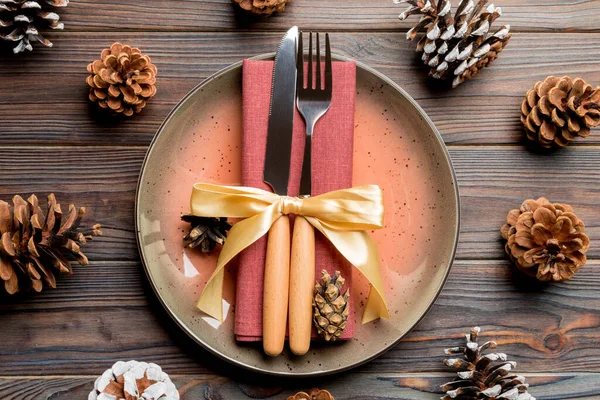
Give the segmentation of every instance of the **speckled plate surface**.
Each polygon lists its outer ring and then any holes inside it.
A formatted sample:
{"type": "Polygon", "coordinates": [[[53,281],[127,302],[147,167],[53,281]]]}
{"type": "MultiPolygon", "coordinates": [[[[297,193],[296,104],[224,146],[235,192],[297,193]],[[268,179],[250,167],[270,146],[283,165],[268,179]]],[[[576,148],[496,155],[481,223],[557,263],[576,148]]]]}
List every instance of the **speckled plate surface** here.
{"type": "MultiPolygon", "coordinates": [[[[357,63],[357,94],[355,124],[354,184],[378,184],[385,190],[386,226],[373,234],[379,245],[391,319],[356,326],[355,339],[332,345],[315,343],[305,357],[294,357],[287,351],[276,359],[264,356],[261,343],[238,344],[233,333],[234,311],[235,265],[227,272],[223,305],[226,317],[223,323],[202,314],[194,305],[216,264],[216,255],[205,256],[196,251],[184,249],[181,239],[187,226],[179,221],[179,216],[189,211],[189,198],[193,183],[201,181],[232,185],[241,183],[241,62],[219,72],[194,89],[174,108],[157,133],[146,156],[139,182],[136,203],[136,225],[139,250],[149,279],[160,301],[183,330],[207,350],[239,366],[260,372],[284,376],[317,376],[349,369],[377,357],[403,338],[424,316],[441,291],[453,261],[459,232],[459,198],[453,169],[443,141],[431,121],[411,97],[389,79],[361,63],[357,63]]],[[[366,281],[355,270],[352,294],[356,300],[355,318],[360,321],[367,292],[366,281]]],[[[267,59],[273,55],[258,56],[267,59]]]]}

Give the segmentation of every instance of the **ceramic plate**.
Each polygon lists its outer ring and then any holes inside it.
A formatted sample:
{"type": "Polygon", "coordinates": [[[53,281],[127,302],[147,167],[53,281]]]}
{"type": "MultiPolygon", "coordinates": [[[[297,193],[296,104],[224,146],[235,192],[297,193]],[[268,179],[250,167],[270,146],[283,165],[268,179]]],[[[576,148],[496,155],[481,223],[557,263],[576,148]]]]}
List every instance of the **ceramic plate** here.
{"type": "MultiPolygon", "coordinates": [[[[242,70],[240,62],[215,74],[193,90],[174,108],[157,133],[146,156],[139,181],[136,203],[136,222],[138,245],[148,277],[158,297],[169,313],[184,331],[209,351],[239,366],[264,373],[285,376],[315,376],[346,370],[376,357],[392,347],[414,327],[429,309],[442,289],[453,260],[459,232],[459,201],[456,183],[450,159],[441,137],[428,117],[412,98],[388,78],[361,63],[357,63],[357,91],[355,121],[354,185],[379,184],[385,191],[386,226],[373,234],[379,245],[391,319],[356,326],[355,339],[333,345],[315,344],[307,355],[297,358],[288,352],[276,358],[264,356],[261,343],[240,344],[235,341],[233,330],[235,280],[234,267],[227,271],[224,304],[226,318],[222,323],[201,313],[194,305],[216,264],[216,255],[204,256],[197,250],[184,249],[182,239],[186,225],[179,220],[180,214],[189,212],[189,199],[193,183],[200,181],[239,186],[241,177],[241,84],[242,70]]],[[[354,271],[352,294],[356,300],[355,317],[359,322],[368,286],[358,272],[354,271]]]]}

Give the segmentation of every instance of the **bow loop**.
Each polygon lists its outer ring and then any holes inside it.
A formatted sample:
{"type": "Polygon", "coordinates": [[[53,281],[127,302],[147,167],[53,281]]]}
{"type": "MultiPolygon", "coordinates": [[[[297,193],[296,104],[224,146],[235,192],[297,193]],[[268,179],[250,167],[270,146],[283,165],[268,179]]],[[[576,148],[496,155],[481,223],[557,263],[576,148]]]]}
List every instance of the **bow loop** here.
{"type": "Polygon", "coordinates": [[[281,205],[281,213],[284,215],[302,215],[302,211],[303,199],[299,197],[282,196],[280,199],[281,205]]]}
{"type": "Polygon", "coordinates": [[[198,302],[198,308],[213,317],[222,321],[222,298],[224,267],[231,259],[268,232],[275,221],[282,216],[294,214],[303,216],[332,243],[341,254],[365,276],[371,285],[371,288],[363,316],[363,323],[379,318],[390,318],[385,299],[377,246],[365,230],[383,228],[384,211],[382,190],[376,185],[369,185],[335,191],[308,198],[280,196],[261,189],[249,187],[222,186],[212,184],[196,183],[193,188],[191,199],[191,210],[194,215],[208,217],[245,218],[233,226],[219,256],[216,268],[206,285],[198,302]]]}

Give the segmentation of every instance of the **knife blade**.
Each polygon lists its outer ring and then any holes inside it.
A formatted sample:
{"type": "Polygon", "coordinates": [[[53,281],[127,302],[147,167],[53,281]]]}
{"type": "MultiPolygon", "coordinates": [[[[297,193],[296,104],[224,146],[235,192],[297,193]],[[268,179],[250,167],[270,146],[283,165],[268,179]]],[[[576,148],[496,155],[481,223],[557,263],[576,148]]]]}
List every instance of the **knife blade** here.
{"type": "Polygon", "coordinates": [[[297,72],[296,65],[296,50],[298,34],[298,27],[293,27],[286,34],[280,44],[275,58],[272,82],[272,86],[265,161],[263,177],[264,182],[271,186],[275,193],[282,195],[287,195],[290,170],[291,151],[295,106],[297,72]]]}
{"type": "MultiPolygon", "coordinates": [[[[278,195],[287,195],[289,178],[295,106],[297,73],[296,64],[296,50],[298,34],[298,27],[293,27],[286,33],[279,46],[274,64],[269,118],[263,179],[278,195]]],[[[268,233],[264,275],[263,302],[263,348],[266,354],[277,357],[283,350],[286,331],[288,307],[290,262],[290,224],[288,216],[281,216],[273,225],[268,233]]]]}

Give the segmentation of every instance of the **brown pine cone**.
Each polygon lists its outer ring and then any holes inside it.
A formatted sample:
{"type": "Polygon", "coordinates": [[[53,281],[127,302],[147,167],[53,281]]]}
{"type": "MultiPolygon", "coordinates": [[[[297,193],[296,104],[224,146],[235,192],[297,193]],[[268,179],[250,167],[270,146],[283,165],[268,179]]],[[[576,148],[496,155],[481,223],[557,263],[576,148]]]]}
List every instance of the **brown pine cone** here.
{"type": "Polygon", "coordinates": [[[291,2],[291,0],[231,0],[235,3],[242,9],[250,13],[263,16],[269,16],[275,12],[283,12],[285,9],[287,3],[291,2]]]}
{"type": "Polygon", "coordinates": [[[521,120],[524,126],[528,139],[536,142],[545,148],[553,148],[563,147],[575,138],[589,136],[591,127],[597,127],[600,123],[600,87],[594,88],[579,77],[574,80],[566,76],[561,78],[550,76],[543,81],[537,82],[533,88],[527,92],[526,98],[522,103],[521,109],[522,113],[521,120]]]}
{"type": "Polygon", "coordinates": [[[542,281],[553,281],[558,282],[571,279],[574,275],[586,261],[586,253],[589,248],[589,238],[584,232],[584,223],[575,214],[571,206],[564,204],[553,204],[543,197],[536,200],[530,199],[525,201],[519,209],[514,209],[508,213],[507,222],[501,229],[502,237],[507,241],[505,249],[511,259],[521,271],[542,281]]]}
{"type": "Polygon", "coordinates": [[[96,60],[87,66],[87,70],[90,74],[85,82],[90,86],[89,99],[104,109],[109,109],[115,113],[121,113],[126,116],[130,116],[141,111],[149,100],[156,94],[157,90],[155,85],[156,81],[157,69],[151,62],[150,57],[142,54],[139,49],[118,43],[114,43],[110,48],[102,51],[100,60],[96,60]]]}
{"type": "Polygon", "coordinates": [[[69,205],[67,213],[63,214],[53,194],[48,196],[47,216],[43,213],[35,195],[30,196],[26,202],[20,195],[13,198],[13,206],[0,200],[0,277],[4,282],[6,293],[13,294],[22,289],[32,289],[37,292],[41,291],[44,283],[52,288],[56,287],[55,272],[72,274],[70,262],[64,257],[64,253],[71,253],[81,265],[88,265],[88,258],[79,249],[93,236],[101,234],[100,225],[96,224],[90,230],[80,231],[79,226],[86,211],[85,208],[76,209],[74,205],[69,205]]]}
{"type": "Polygon", "coordinates": [[[346,280],[341,276],[340,271],[336,271],[332,278],[326,270],[322,270],[321,280],[316,283],[314,292],[313,305],[313,321],[318,334],[323,337],[326,341],[335,341],[339,338],[346,327],[349,314],[349,288],[342,294],[342,288],[346,280]]]}
{"type": "Polygon", "coordinates": [[[452,5],[450,0],[394,0],[395,4],[407,3],[408,7],[399,17],[401,21],[412,15],[420,15],[421,17],[414,27],[407,32],[407,39],[414,40],[420,32],[424,32],[417,45],[417,51],[422,53],[422,60],[430,70],[430,76],[437,79],[451,79],[453,88],[471,78],[494,61],[507,44],[511,36],[509,24],[502,26],[495,33],[490,34],[491,26],[495,20],[501,16],[501,9],[492,4],[484,8],[488,1],[461,0],[458,5],[454,17],[452,13],[452,5]]]}
{"type": "Polygon", "coordinates": [[[287,400],[334,400],[334,397],[329,392],[325,390],[321,390],[314,388],[307,393],[303,392],[298,393],[293,396],[289,396],[287,400]]]}

